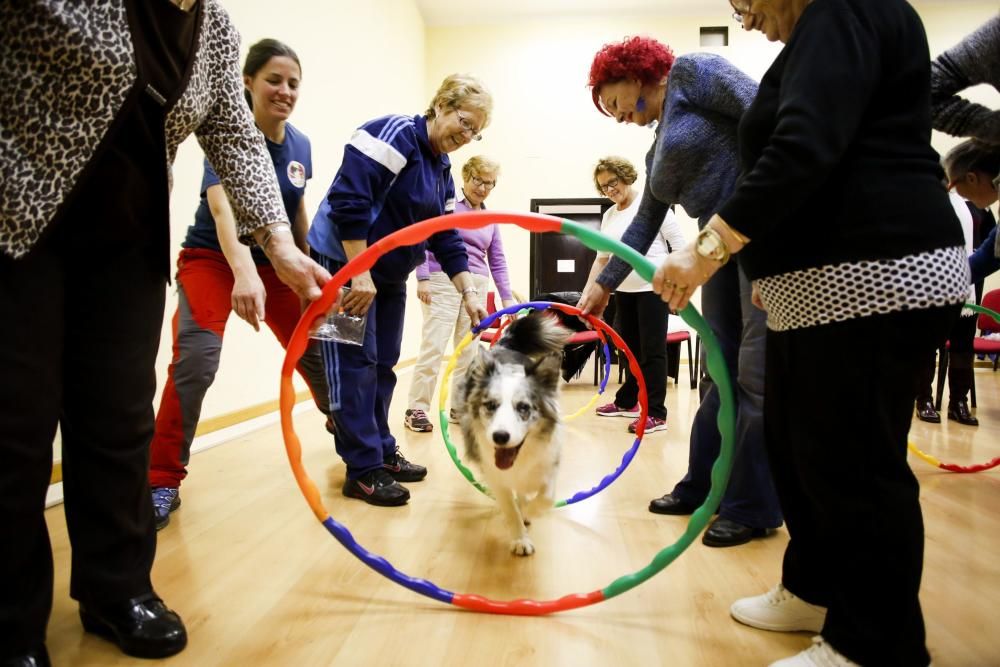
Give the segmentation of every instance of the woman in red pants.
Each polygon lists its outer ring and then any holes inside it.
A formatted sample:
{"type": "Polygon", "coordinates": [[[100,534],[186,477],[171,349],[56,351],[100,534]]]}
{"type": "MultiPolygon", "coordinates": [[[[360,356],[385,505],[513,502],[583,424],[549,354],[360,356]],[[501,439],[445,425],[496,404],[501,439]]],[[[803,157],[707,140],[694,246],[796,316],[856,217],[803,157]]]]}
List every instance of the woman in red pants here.
{"type": "MultiPolygon", "coordinates": [[[[179,486],[185,476],[203,399],[218,369],[225,325],[233,311],[257,330],[263,320],[285,347],[301,315],[301,302],[294,292],[279,280],[261,248],[250,248],[237,241],[233,210],[213,167],[206,160],[201,191],[201,202],[178,257],[178,308],[173,319],[173,354],[151,444],[150,486],[158,531],[169,523],[169,514],[180,506],[179,486]]],[[[308,138],[287,121],[297,101],[302,70],[295,51],[274,39],[264,39],[251,47],[243,69],[245,93],[258,127],[263,133],[274,165],[293,236],[304,252],[308,223],[303,198],[306,182],[312,173],[310,144],[308,138]]],[[[328,389],[318,348],[311,347],[298,364],[320,410],[328,415],[328,389]]]]}

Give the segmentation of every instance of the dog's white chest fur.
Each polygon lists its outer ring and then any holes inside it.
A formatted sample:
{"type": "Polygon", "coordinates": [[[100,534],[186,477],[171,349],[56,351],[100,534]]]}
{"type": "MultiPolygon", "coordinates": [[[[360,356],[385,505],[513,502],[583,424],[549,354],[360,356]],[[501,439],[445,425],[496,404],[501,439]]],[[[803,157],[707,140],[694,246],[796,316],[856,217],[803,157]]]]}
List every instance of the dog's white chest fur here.
{"type": "Polygon", "coordinates": [[[531,555],[535,550],[525,527],[529,519],[551,509],[555,501],[554,488],[559,462],[559,390],[561,358],[568,332],[541,312],[514,321],[499,342],[496,350],[481,350],[470,367],[457,395],[463,405],[460,421],[470,459],[477,462],[500,508],[511,539],[510,550],[517,555],[531,555]]]}

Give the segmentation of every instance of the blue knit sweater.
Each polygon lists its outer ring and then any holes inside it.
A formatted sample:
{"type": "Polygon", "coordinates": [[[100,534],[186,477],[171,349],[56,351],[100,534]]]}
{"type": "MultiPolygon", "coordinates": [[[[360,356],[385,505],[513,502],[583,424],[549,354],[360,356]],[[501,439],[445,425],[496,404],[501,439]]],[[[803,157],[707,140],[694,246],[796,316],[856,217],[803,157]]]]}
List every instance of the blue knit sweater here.
{"type": "MultiPolygon", "coordinates": [[[[756,95],[758,84],[724,58],[707,52],[679,56],[670,71],[663,108],[653,144],[646,157],[647,178],[637,214],[622,238],[623,242],[644,254],[652,243],[670,206],[679,203],[691,217],[698,217],[700,227],[717,211],[733,191],[739,172],[737,131],[739,120],[756,95]]],[[[614,256],[597,279],[598,283],[613,291],[631,271],[629,264],[614,256]]]]}

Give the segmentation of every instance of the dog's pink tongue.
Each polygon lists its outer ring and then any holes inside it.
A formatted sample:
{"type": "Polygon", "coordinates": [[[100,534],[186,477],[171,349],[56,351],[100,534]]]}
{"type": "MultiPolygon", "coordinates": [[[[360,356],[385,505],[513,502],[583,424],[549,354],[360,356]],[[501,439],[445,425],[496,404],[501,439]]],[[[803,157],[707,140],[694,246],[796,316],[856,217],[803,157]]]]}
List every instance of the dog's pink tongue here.
{"type": "Polygon", "coordinates": [[[520,444],[516,447],[494,448],[495,458],[495,463],[498,469],[503,469],[503,470],[511,468],[519,452],[520,444]]]}

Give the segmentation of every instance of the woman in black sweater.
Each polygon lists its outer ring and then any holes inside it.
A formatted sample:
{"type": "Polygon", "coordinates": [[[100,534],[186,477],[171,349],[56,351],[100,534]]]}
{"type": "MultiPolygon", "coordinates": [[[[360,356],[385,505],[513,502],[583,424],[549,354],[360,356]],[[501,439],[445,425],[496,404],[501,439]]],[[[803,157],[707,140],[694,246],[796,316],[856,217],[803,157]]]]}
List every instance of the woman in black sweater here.
{"type": "Polygon", "coordinates": [[[962,232],[941,182],[943,175],[930,142],[929,52],[922,23],[906,0],[730,0],[744,26],[787,44],[761,82],[759,95],[740,123],[741,179],[733,195],[690,246],[670,256],[654,277],[654,287],[675,309],[685,306],[690,294],[735,253],[755,286],[755,299],[768,313],[765,437],[772,470],[791,539],[785,553],[781,583],[766,594],[737,601],[730,611],[738,621],[768,630],[819,630],[822,635],[809,650],[777,665],[845,664],[926,666],[929,662],[918,595],[922,568],[923,530],[918,484],[905,459],[919,362],[944,340],[968,291],[969,273],[962,232]]]}

